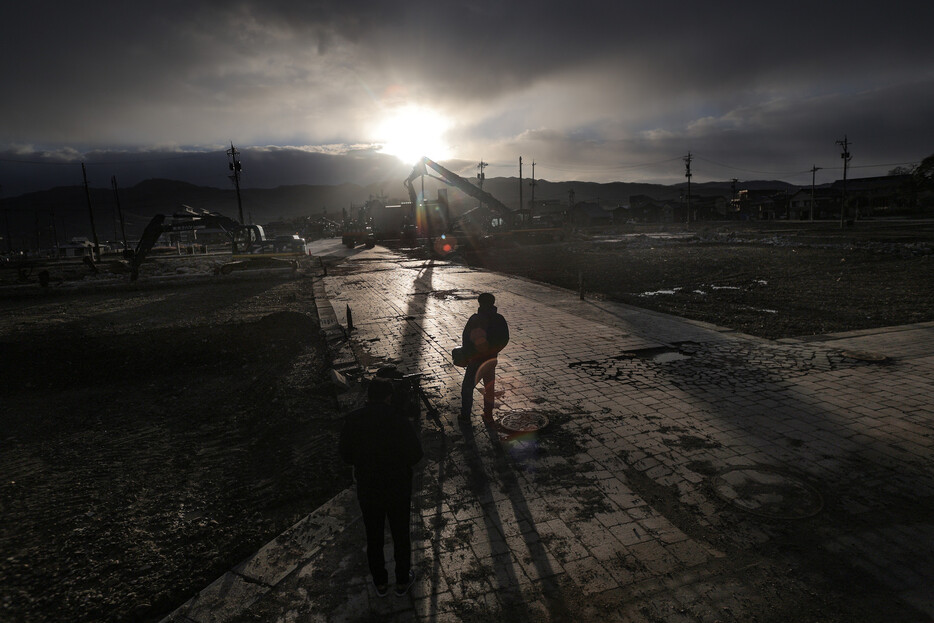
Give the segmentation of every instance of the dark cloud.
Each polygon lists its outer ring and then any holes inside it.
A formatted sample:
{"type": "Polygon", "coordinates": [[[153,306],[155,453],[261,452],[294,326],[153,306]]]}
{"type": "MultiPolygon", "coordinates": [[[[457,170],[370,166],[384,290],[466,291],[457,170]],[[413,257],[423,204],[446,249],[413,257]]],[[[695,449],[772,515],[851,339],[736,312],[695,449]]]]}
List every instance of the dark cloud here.
{"type": "Polygon", "coordinates": [[[410,99],[459,117],[453,135],[463,158],[496,157],[507,163],[523,150],[541,149],[541,160],[564,166],[564,175],[613,173],[610,163],[651,163],[693,149],[749,164],[750,169],[785,170],[819,157],[818,147],[847,132],[877,161],[922,157],[934,149],[922,139],[934,135],[934,122],[924,108],[932,99],[934,47],[928,42],[934,4],[912,2],[788,3],[554,2],[355,0],[334,3],[275,0],[169,2],[7,2],[0,9],[0,81],[0,147],[130,149],[220,144],[231,139],[244,144],[310,145],[372,142],[367,125],[388,106],[410,99]]]}
{"type": "MultiPolygon", "coordinates": [[[[98,188],[110,188],[112,175],[116,177],[120,186],[129,187],[148,179],[173,179],[203,186],[227,188],[232,186],[226,148],[210,151],[93,151],[80,154],[71,150],[60,152],[40,152],[21,150],[0,152],[0,171],[3,175],[2,196],[9,197],[56,186],[75,186],[83,184],[81,162],[85,163],[89,185],[98,188]]],[[[411,169],[394,158],[365,149],[342,148],[336,153],[325,153],[287,147],[242,148],[240,157],[243,170],[240,184],[246,188],[271,188],[287,185],[385,184],[387,192],[401,191],[402,181],[411,169]]]]}

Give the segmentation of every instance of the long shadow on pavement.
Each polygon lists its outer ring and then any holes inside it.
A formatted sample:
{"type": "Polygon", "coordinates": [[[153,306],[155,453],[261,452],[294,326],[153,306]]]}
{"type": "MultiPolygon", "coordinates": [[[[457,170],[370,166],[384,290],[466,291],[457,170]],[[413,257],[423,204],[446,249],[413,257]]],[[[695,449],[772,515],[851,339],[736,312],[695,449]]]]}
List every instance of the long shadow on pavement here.
{"type": "MultiPolygon", "coordinates": [[[[469,472],[468,479],[473,493],[483,508],[482,518],[487,532],[486,539],[492,552],[498,586],[499,598],[505,610],[502,614],[510,620],[523,621],[535,620],[534,614],[528,607],[528,601],[521,591],[521,584],[513,560],[519,555],[509,550],[502,518],[492,493],[491,482],[483,463],[480,447],[471,422],[458,421],[459,427],[466,442],[463,458],[469,472]]],[[[529,552],[537,577],[531,579],[541,590],[543,599],[553,620],[568,621],[574,620],[562,596],[562,591],[555,577],[561,572],[553,569],[548,559],[548,555],[514,471],[515,466],[505,451],[497,433],[493,428],[484,426],[494,461],[490,467],[507,495],[516,519],[528,525],[519,532],[529,552]]]]}
{"type": "MultiPolygon", "coordinates": [[[[867,365],[856,362],[840,362],[825,369],[811,370],[808,362],[831,355],[832,349],[772,344],[699,349],[689,359],[658,364],[643,377],[642,392],[663,392],[690,406],[681,414],[626,423],[654,439],[667,435],[666,446],[695,461],[679,466],[677,454],[669,465],[675,470],[690,470],[711,478],[721,471],[741,464],[773,466],[814,485],[828,499],[822,514],[796,522],[762,524],[785,558],[789,554],[810,572],[821,573],[843,602],[858,595],[847,604],[864,616],[873,611],[869,603],[885,603],[886,618],[892,618],[894,605],[884,594],[918,593],[934,571],[929,557],[919,549],[907,547],[906,532],[920,537],[930,532],[931,482],[930,464],[923,465],[921,457],[906,453],[898,460],[899,451],[880,441],[862,423],[851,421],[826,407],[826,403],[844,405],[861,399],[844,394],[857,391],[840,371],[867,365]],[[812,396],[795,383],[796,378],[829,373],[838,386],[823,388],[812,396]],[[671,431],[683,433],[701,432],[702,439],[689,434],[671,440],[671,431]],[[880,590],[879,581],[889,585],[888,591],[880,590]],[[887,543],[881,532],[896,541],[887,543]],[[879,556],[880,546],[887,554],[879,556]]],[[[628,431],[626,445],[639,452],[639,435],[628,431]]],[[[647,470],[637,462],[630,468],[644,474],[647,470]]],[[[919,613],[902,611],[909,621],[919,613]]],[[[639,478],[629,478],[638,491],[639,478]]],[[[628,383],[634,376],[617,376],[628,383]]],[[[730,516],[721,513],[720,522],[730,516]]]]}

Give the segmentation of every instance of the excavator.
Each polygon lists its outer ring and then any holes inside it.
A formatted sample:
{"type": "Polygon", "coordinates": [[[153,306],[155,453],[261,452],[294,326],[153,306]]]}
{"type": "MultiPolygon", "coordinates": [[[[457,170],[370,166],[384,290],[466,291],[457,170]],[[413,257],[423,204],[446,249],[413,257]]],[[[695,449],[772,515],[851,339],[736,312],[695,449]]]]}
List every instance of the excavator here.
{"type": "Polygon", "coordinates": [[[166,216],[161,214],[155,215],[145,229],[135,250],[129,253],[130,281],[137,281],[139,274],[139,268],[148,253],[163,234],[169,233],[207,229],[220,229],[230,237],[234,254],[250,252],[254,247],[268,243],[262,227],[257,225],[245,225],[236,220],[217,213],[204,210],[198,211],[185,205],[185,212],[175,212],[167,222],[166,216]]]}
{"type": "MultiPolygon", "coordinates": [[[[413,184],[414,180],[421,176],[428,175],[458,189],[471,197],[478,199],[482,205],[466,212],[454,221],[448,224],[448,233],[468,233],[464,231],[475,215],[485,205],[499,216],[506,228],[512,228],[516,221],[516,214],[504,204],[490,194],[427,157],[423,157],[417,162],[408,178],[403,182],[413,205],[419,205],[418,196],[413,184]],[[433,169],[438,175],[429,174],[427,168],[433,169]]],[[[475,227],[473,233],[479,233],[475,227]]]]}
{"type": "Polygon", "coordinates": [[[563,239],[566,234],[565,228],[540,228],[523,221],[518,213],[512,210],[489,193],[476,186],[467,180],[427,157],[423,157],[416,163],[411,173],[403,183],[407,190],[413,205],[418,205],[418,196],[413,183],[416,178],[427,175],[456,188],[469,196],[478,200],[481,205],[466,212],[447,224],[447,234],[477,243],[481,237],[489,236],[528,240],[554,240],[563,239]],[[493,212],[499,221],[495,226],[491,220],[482,220],[478,218],[485,208],[493,212]],[[432,175],[427,168],[434,170],[439,175],[432,175]]]}

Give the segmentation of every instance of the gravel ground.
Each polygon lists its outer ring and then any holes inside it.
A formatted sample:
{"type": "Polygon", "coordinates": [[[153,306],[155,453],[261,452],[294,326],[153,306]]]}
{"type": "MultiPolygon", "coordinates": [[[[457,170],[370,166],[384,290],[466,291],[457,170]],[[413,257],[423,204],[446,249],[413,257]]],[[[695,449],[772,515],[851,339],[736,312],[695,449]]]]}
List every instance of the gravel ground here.
{"type": "MultiPolygon", "coordinates": [[[[156,621],[228,569],[348,485],[349,473],[336,458],[337,407],[327,379],[329,357],[318,327],[310,278],[250,278],[245,276],[213,283],[176,281],[84,289],[62,288],[19,290],[0,301],[0,374],[2,378],[0,428],[0,621],[156,621]]],[[[194,263],[172,263],[186,274],[200,272],[194,263]]]]}
{"type": "Polygon", "coordinates": [[[540,245],[497,247],[462,255],[462,260],[469,264],[528,277],[578,291],[582,282],[586,297],[604,298],[710,323],[769,339],[789,338],[934,320],[934,223],[861,223],[856,230],[837,230],[826,224],[799,224],[799,230],[789,224],[778,230],[739,224],[690,231],[623,233],[619,235],[579,236],[572,242],[540,245]]]}

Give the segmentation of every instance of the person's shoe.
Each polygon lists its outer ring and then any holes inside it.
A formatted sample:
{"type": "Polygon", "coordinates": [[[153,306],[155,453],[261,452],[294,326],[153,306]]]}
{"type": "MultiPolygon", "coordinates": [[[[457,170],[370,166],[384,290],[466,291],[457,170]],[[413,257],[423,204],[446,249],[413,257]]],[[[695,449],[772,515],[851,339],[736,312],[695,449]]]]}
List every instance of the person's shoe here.
{"type": "Polygon", "coordinates": [[[414,569],[410,569],[408,580],[406,583],[401,584],[397,583],[394,592],[396,596],[404,596],[409,590],[414,583],[416,578],[416,574],[414,569]]]}
{"type": "Polygon", "coordinates": [[[376,592],[379,597],[384,597],[388,594],[389,590],[389,584],[374,584],[376,592]]]}

